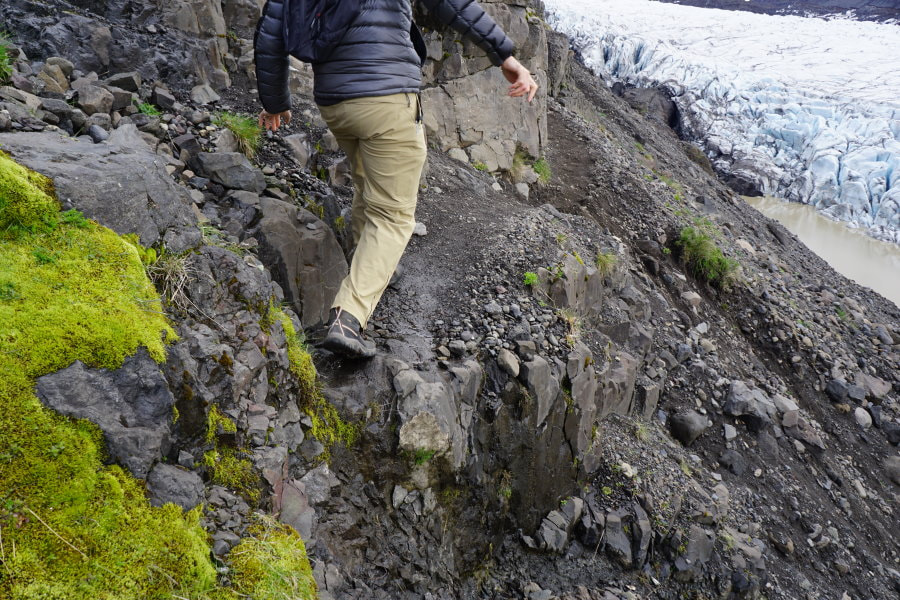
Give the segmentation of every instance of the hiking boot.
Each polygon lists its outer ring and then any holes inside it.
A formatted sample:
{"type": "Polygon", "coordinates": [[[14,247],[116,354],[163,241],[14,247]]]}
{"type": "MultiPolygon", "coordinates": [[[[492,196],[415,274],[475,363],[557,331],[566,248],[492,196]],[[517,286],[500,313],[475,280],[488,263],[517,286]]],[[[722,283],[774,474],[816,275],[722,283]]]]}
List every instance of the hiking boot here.
{"type": "Polygon", "coordinates": [[[398,264],[389,282],[388,287],[393,289],[397,289],[401,280],[402,280],[405,273],[405,268],[401,265],[398,264]]]}
{"type": "Polygon", "coordinates": [[[322,344],[324,348],[334,353],[351,358],[373,358],[376,354],[376,348],[375,343],[363,337],[359,321],[351,314],[339,308],[332,308],[326,336],[322,344]]]}

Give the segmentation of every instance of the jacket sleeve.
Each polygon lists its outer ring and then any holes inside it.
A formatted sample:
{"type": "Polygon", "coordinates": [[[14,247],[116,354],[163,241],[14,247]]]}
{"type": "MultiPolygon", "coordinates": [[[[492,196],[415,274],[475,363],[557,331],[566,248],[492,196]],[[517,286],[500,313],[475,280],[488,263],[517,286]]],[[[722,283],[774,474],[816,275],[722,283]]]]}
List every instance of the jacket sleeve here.
{"type": "Polygon", "coordinates": [[[485,51],[494,65],[499,66],[506,59],[513,54],[514,48],[513,42],[475,0],[421,0],[421,4],[440,22],[453,28],[485,51]]]}
{"type": "Polygon", "coordinates": [[[258,22],[254,42],[254,49],[258,91],[262,105],[267,112],[274,114],[290,110],[291,102],[288,80],[289,70],[289,56],[283,40],[283,23],[285,7],[285,0],[268,0],[263,10],[262,16],[258,22]]]}

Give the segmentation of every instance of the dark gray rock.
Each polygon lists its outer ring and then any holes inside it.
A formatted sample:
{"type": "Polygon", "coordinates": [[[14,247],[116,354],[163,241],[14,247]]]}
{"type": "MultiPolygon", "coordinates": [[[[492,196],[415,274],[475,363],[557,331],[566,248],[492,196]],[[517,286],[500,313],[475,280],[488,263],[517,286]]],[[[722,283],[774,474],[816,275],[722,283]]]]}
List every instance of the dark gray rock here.
{"type": "Polygon", "coordinates": [[[38,396],[45,405],[66,416],[88,420],[96,424],[103,431],[110,458],[126,467],[136,478],[146,478],[151,466],[167,449],[169,442],[169,427],[174,399],[158,366],[143,348],[126,360],[121,368],[114,371],[89,368],[79,361],[65,369],[38,379],[36,389],[38,396]]]}
{"type": "Polygon", "coordinates": [[[689,446],[707,430],[709,426],[709,419],[704,415],[702,415],[693,410],[686,410],[676,414],[671,418],[669,422],[672,435],[684,445],[689,446]]]}
{"type": "Polygon", "coordinates": [[[549,364],[542,356],[535,356],[532,360],[521,365],[521,373],[536,403],[535,427],[539,427],[545,422],[550,411],[559,396],[561,388],[559,382],[553,375],[549,364]]]}
{"type": "Polygon", "coordinates": [[[109,136],[109,133],[101,127],[95,124],[93,124],[88,127],[87,134],[95,143],[99,143],[108,140],[109,136]]]}
{"type": "Polygon", "coordinates": [[[172,111],[177,101],[170,91],[164,88],[158,86],[154,88],[151,97],[153,104],[165,111],[172,111]]]}
{"type": "Polygon", "coordinates": [[[630,515],[624,510],[608,512],[606,519],[606,527],[605,531],[606,543],[606,551],[609,556],[620,564],[623,568],[631,568],[633,563],[632,546],[632,542],[629,535],[625,531],[626,521],[630,519],[630,515]]]}
{"type": "Polygon", "coordinates": [[[197,473],[168,464],[158,463],[153,468],[147,478],[147,484],[150,503],[154,506],[161,506],[166,503],[176,504],[186,510],[190,510],[202,502],[204,489],[203,482],[197,473]]]}
{"type": "Polygon", "coordinates": [[[684,554],[676,558],[675,564],[676,572],[675,577],[680,581],[691,581],[697,578],[703,565],[707,563],[711,557],[715,546],[715,535],[710,531],[693,524],[688,535],[687,547],[684,554]]]}
{"type": "Polygon", "coordinates": [[[734,380],[731,385],[724,407],[725,414],[742,419],[751,431],[759,431],[771,424],[773,418],[777,416],[777,409],[773,401],[763,392],[757,388],[749,388],[743,381],[734,380]]]}
{"type": "Polygon", "coordinates": [[[228,188],[260,193],[265,190],[266,185],[265,178],[260,170],[252,166],[248,159],[243,154],[235,152],[215,152],[213,153],[201,153],[195,157],[194,161],[198,173],[228,188]]]}
{"type": "Polygon", "coordinates": [[[282,286],[287,300],[293,303],[305,328],[324,323],[327,319],[331,304],[343,280],[349,271],[343,252],[332,230],[310,212],[282,201],[267,197],[259,199],[259,208],[263,216],[254,234],[259,243],[259,257],[269,268],[274,279],[282,286]]]}
{"type": "Polygon", "coordinates": [[[68,119],[71,115],[73,111],[73,107],[65,101],[56,99],[46,98],[41,98],[41,107],[43,110],[51,112],[62,119],[68,119]]]}
{"type": "Polygon", "coordinates": [[[719,464],[726,468],[734,474],[738,476],[742,475],[747,470],[747,462],[741,454],[734,450],[730,449],[723,452],[718,458],[719,464]]]}
{"type": "Polygon", "coordinates": [[[900,445],[900,424],[893,422],[883,422],[882,429],[886,436],[888,441],[895,446],[900,445]]]}
{"type": "Polygon", "coordinates": [[[121,234],[137,233],[143,245],[149,246],[157,242],[169,227],[195,225],[196,219],[190,209],[190,198],[186,191],[175,184],[165,170],[165,159],[152,152],[133,125],[125,125],[114,131],[105,144],[98,144],[72,139],[55,132],[0,134],[0,145],[21,163],[51,178],[64,208],[76,208],[91,218],[121,234]]]}
{"type": "Polygon", "coordinates": [[[130,92],[139,92],[142,82],[142,78],[139,72],[133,71],[128,72],[119,73],[106,78],[105,83],[109,86],[115,87],[130,92]]]}
{"type": "Polygon", "coordinates": [[[889,480],[893,481],[895,484],[900,485],[900,457],[896,456],[891,456],[884,460],[884,466],[889,480]]]}
{"type": "Polygon", "coordinates": [[[832,379],[826,386],[825,391],[830,399],[835,402],[842,402],[848,397],[849,391],[849,385],[845,381],[838,379],[832,379]]]}

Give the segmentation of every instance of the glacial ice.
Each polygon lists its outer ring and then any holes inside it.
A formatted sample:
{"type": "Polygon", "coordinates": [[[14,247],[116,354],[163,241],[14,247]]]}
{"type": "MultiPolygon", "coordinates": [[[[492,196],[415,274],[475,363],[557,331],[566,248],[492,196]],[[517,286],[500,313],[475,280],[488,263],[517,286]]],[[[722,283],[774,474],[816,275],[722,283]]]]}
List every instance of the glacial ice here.
{"type": "Polygon", "coordinates": [[[867,229],[874,237],[900,243],[900,26],[848,20],[766,15],[693,7],[642,0],[545,0],[549,24],[567,35],[588,66],[606,78],[644,87],[659,86],[670,92],[680,111],[684,136],[700,142],[717,169],[739,176],[763,193],[810,204],[827,215],[867,229]]]}

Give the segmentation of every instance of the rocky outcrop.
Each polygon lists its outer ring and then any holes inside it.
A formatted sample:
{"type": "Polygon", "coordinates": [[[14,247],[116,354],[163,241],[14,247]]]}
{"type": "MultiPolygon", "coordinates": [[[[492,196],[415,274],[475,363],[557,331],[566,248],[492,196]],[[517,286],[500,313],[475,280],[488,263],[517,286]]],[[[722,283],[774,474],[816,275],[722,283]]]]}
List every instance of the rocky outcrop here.
{"type": "Polygon", "coordinates": [[[269,267],[285,293],[286,300],[292,302],[301,318],[304,327],[313,327],[327,322],[332,301],[349,270],[344,254],[331,229],[323,222],[308,211],[289,203],[271,198],[262,198],[258,207],[262,217],[254,233],[260,243],[259,249],[260,257],[269,267]]]}
{"type": "Polygon", "coordinates": [[[103,432],[106,440],[110,459],[128,468],[136,477],[146,478],[153,464],[168,453],[171,443],[169,424],[174,399],[158,366],[143,349],[134,356],[128,358],[120,369],[109,371],[88,368],[80,362],[58,372],[39,378],[37,382],[37,393],[42,402],[65,416],[88,420],[98,425],[103,432]]]}
{"type": "MultiPolygon", "coordinates": [[[[443,151],[459,148],[464,150],[471,162],[484,165],[490,171],[510,171],[517,149],[538,158],[547,135],[545,95],[541,94],[530,104],[519,99],[506,97],[507,83],[499,70],[492,66],[481,51],[450,30],[435,29],[425,34],[429,56],[424,67],[426,84],[422,95],[426,114],[425,125],[431,141],[443,151]]],[[[521,2],[511,0],[507,2],[482,2],[483,6],[516,44],[516,57],[531,70],[540,87],[547,87],[547,35],[543,21],[521,2]]],[[[434,28],[434,23],[424,13],[417,20],[428,28],[434,28]]]]}
{"type": "Polygon", "coordinates": [[[199,242],[196,219],[190,210],[191,200],[186,190],[176,185],[165,170],[166,160],[152,151],[132,124],[115,130],[106,143],[96,144],[90,141],[77,140],[51,132],[20,134],[0,134],[0,148],[14,156],[16,160],[50,177],[53,181],[59,198],[66,208],[77,208],[90,218],[96,219],[120,234],[137,234],[143,245],[150,246],[161,242],[174,253],[184,251],[199,242]]]}

